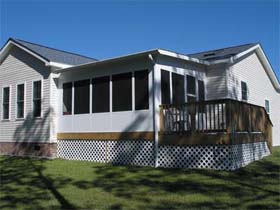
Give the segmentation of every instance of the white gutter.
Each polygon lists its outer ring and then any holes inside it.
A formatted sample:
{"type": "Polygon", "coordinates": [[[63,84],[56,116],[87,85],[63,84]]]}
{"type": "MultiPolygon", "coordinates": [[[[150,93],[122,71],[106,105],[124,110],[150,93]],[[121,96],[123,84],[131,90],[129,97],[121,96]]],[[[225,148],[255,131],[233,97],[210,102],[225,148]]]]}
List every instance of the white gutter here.
{"type": "Polygon", "coordinates": [[[74,66],[72,65],[62,63],[54,62],[50,61],[52,62],[50,62],[47,64],[46,65],[46,66],[50,66],[60,68],[64,69],[62,68],[69,68],[74,66]]]}
{"type": "Polygon", "coordinates": [[[189,56],[173,52],[165,50],[160,49],[158,50],[159,54],[171,57],[180,59],[193,62],[202,64],[207,65],[209,65],[209,62],[207,61],[200,60],[196,58],[189,57],[189,56]]]}

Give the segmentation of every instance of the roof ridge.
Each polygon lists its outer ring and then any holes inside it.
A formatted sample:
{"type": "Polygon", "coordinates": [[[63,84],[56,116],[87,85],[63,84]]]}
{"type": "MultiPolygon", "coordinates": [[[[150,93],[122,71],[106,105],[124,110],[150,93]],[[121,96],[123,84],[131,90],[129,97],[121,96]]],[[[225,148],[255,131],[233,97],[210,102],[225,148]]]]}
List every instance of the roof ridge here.
{"type": "Polygon", "coordinates": [[[43,45],[35,43],[32,42],[19,39],[13,39],[12,37],[13,40],[18,41],[24,42],[35,45],[46,48],[53,50],[54,50],[70,54],[74,55],[79,56],[90,59],[97,61],[98,59],[86,56],[80,54],[67,51],[58,49],[51,47],[50,47],[43,45]]]}
{"type": "Polygon", "coordinates": [[[197,54],[205,53],[217,51],[222,50],[226,50],[227,49],[239,47],[249,45],[256,45],[260,43],[255,42],[257,43],[250,43],[244,44],[233,46],[222,48],[220,48],[212,50],[202,51],[194,53],[188,54],[188,56],[194,55],[197,54]]]}

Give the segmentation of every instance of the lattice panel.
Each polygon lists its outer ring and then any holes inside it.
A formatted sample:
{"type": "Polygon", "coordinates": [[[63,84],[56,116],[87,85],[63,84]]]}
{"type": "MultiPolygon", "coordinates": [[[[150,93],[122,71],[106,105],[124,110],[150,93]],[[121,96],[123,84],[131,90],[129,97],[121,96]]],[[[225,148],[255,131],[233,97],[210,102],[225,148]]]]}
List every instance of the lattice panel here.
{"type": "Polygon", "coordinates": [[[83,140],[85,141],[77,140],[65,140],[61,141],[58,141],[58,146],[57,144],[58,152],[58,157],[66,159],[77,160],[83,160],[99,162],[106,162],[106,141],[89,141],[83,140]]]}
{"type": "Polygon", "coordinates": [[[270,153],[269,149],[266,142],[254,142],[256,143],[240,144],[236,145],[232,145],[233,169],[234,170],[247,165],[252,162],[260,159],[264,157],[269,155],[270,153]]]}
{"type": "MultiPolygon", "coordinates": [[[[253,143],[234,145],[201,146],[197,145],[193,146],[159,146],[158,155],[158,166],[168,168],[207,168],[223,170],[234,170],[260,159],[270,154],[268,147],[265,141],[253,143]]],[[[153,142],[147,141],[113,141],[91,140],[59,140],[57,147],[58,157],[73,160],[83,160],[99,162],[109,162],[114,164],[146,166],[154,166],[154,146],[153,142]]]]}
{"type": "Polygon", "coordinates": [[[145,141],[112,141],[90,140],[75,140],[77,141],[69,140],[59,140],[58,143],[58,157],[66,159],[77,160],[83,160],[99,162],[110,162],[114,164],[129,165],[150,166],[154,166],[154,155],[153,142],[145,141]]]}
{"type": "Polygon", "coordinates": [[[205,168],[220,169],[229,170],[231,166],[230,152],[230,148],[227,146],[160,146],[159,149],[158,163],[159,167],[174,168],[205,168]]]}
{"type": "Polygon", "coordinates": [[[108,144],[108,161],[113,163],[114,164],[134,165],[145,166],[153,166],[154,164],[154,149],[153,142],[145,141],[109,141],[108,144]]]}

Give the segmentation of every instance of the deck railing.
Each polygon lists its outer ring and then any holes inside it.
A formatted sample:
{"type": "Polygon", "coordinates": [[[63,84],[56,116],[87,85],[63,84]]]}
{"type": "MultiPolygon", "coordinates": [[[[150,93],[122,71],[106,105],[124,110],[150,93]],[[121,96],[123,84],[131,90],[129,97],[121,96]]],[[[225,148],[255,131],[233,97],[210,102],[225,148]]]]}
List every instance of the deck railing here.
{"type": "Polygon", "coordinates": [[[223,99],[219,100],[215,100],[198,102],[192,102],[178,105],[170,104],[160,105],[160,133],[165,135],[170,134],[196,134],[200,133],[211,134],[229,134],[234,138],[238,138],[238,135],[248,135],[250,139],[253,135],[263,135],[270,145],[272,140],[271,134],[272,130],[272,124],[268,115],[263,107],[239,101],[228,99],[223,99]]]}

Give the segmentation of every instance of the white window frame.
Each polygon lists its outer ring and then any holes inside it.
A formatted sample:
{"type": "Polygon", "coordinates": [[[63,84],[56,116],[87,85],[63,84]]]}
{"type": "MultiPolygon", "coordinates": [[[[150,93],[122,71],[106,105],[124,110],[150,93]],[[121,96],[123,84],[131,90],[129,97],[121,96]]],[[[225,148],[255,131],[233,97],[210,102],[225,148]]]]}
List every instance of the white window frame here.
{"type": "Polygon", "coordinates": [[[248,102],[249,98],[248,83],[245,81],[241,80],[240,83],[240,87],[241,97],[241,101],[248,102]],[[242,82],[243,83],[247,84],[246,85],[246,99],[247,100],[243,99],[243,97],[242,82]]]}
{"type": "Polygon", "coordinates": [[[2,89],[2,99],[1,103],[2,111],[1,115],[2,115],[1,117],[2,121],[10,121],[11,119],[11,98],[12,100],[11,96],[12,90],[12,86],[10,85],[8,86],[3,86],[2,89]],[[4,119],[4,109],[3,105],[4,101],[4,90],[5,88],[9,88],[9,117],[8,119],[4,119]]]}
{"type": "Polygon", "coordinates": [[[32,84],[31,99],[32,117],[34,118],[38,118],[38,119],[42,118],[43,106],[43,97],[44,99],[43,93],[44,93],[43,89],[44,87],[43,82],[43,78],[39,79],[32,80],[32,84]],[[33,95],[34,91],[34,82],[39,82],[37,81],[41,81],[41,111],[40,116],[35,117],[34,114],[34,106],[33,102],[34,104],[33,100],[34,94],[33,95]]]}
{"type": "Polygon", "coordinates": [[[270,115],[271,111],[270,100],[266,98],[264,101],[265,101],[264,106],[265,109],[268,115],[270,115]],[[266,101],[268,101],[269,109],[268,113],[267,111],[266,106],[266,101]]]}
{"type": "Polygon", "coordinates": [[[21,120],[26,118],[26,82],[22,83],[18,83],[16,84],[16,88],[15,92],[16,90],[15,101],[15,119],[17,120],[21,120]],[[18,110],[18,103],[17,105],[18,101],[17,102],[18,98],[17,96],[18,92],[18,86],[20,85],[24,85],[24,100],[23,113],[24,111],[23,116],[23,118],[18,118],[18,114],[17,116],[18,110]]]}

